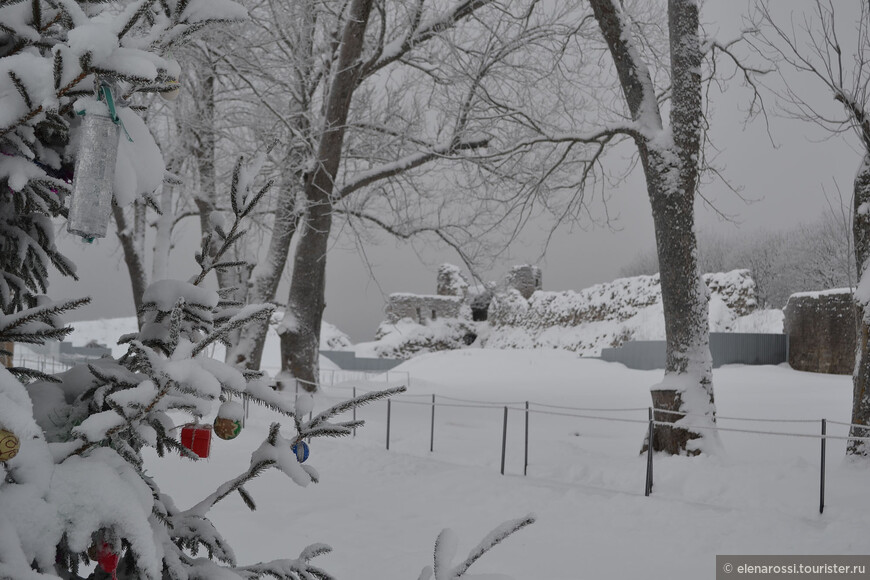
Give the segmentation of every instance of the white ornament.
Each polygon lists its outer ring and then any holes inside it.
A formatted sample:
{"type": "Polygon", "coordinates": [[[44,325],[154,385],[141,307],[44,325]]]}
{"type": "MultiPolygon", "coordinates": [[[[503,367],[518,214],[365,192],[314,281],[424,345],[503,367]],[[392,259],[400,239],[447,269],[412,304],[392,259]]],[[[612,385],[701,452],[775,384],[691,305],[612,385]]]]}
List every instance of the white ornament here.
{"type": "Polygon", "coordinates": [[[177,81],[170,83],[175,86],[171,90],[160,92],[160,97],[167,101],[172,101],[176,100],[180,93],[180,89],[179,85],[177,81]]]}

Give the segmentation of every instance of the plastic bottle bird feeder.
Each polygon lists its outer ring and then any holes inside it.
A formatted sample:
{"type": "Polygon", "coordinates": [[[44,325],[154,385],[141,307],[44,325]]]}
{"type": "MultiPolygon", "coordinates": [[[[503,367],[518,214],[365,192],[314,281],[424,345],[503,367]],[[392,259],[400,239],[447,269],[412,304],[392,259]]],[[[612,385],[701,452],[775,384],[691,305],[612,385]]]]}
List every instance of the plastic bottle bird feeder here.
{"type": "Polygon", "coordinates": [[[189,424],[182,427],[181,432],[181,445],[186,448],[201,458],[209,458],[212,430],[211,425],[189,424]]]}
{"type": "Polygon", "coordinates": [[[82,116],[81,141],[78,150],[74,173],[73,193],[70,199],[68,226],[68,231],[78,235],[89,242],[106,236],[111,209],[115,171],[121,127],[116,111],[111,89],[108,85],[102,84],[99,91],[100,100],[92,99],[81,99],[76,103],[77,113],[82,116]]]}

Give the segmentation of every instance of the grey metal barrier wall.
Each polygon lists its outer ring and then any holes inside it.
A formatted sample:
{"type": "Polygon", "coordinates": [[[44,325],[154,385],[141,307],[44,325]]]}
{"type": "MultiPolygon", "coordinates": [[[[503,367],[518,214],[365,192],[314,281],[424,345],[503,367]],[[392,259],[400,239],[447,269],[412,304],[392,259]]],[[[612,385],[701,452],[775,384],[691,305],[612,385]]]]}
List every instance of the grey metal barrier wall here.
{"type": "MultiPolygon", "coordinates": [[[[719,367],[725,364],[774,365],[788,361],[788,334],[736,333],[710,333],[710,346],[714,367],[719,367]]],[[[666,342],[662,341],[631,341],[624,344],[619,348],[602,348],[601,359],[611,362],[619,362],[632,369],[642,370],[665,369],[666,351],[666,342]]]]}
{"type": "Polygon", "coordinates": [[[320,354],[331,360],[342,369],[347,370],[351,370],[373,372],[380,372],[387,371],[406,361],[398,359],[374,358],[367,358],[357,357],[353,351],[320,350],[320,354]]]}

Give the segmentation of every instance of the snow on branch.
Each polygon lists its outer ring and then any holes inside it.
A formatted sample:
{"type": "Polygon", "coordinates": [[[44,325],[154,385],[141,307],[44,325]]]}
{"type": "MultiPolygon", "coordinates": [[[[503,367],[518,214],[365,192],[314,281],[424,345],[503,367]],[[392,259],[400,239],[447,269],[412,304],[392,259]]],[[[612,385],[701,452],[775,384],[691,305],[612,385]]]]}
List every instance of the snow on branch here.
{"type": "Polygon", "coordinates": [[[517,531],[535,522],[537,518],[533,513],[521,518],[505,522],[490,532],[469,554],[463,561],[456,565],[452,564],[458,545],[457,537],[451,529],[445,529],[441,532],[436,540],[432,567],[427,566],[422,571],[417,580],[436,580],[456,580],[463,577],[470,567],[485,554],[497,545],[517,531]]]}
{"type": "Polygon", "coordinates": [[[663,125],[651,75],[646,63],[635,45],[627,16],[614,0],[590,0],[596,20],[612,54],[622,88],[633,120],[638,123],[643,133],[649,137],[662,129],[663,125]]]}
{"type": "Polygon", "coordinates": [[[421,22],[422,0],[418,3],[410,26],[404,36],[386,45],[379,53],[378,58],[365,64],[359,78],[360,82],[392,63],[399,60],[416,47],[424,43],[444,31],[453,27],[460,21],[471,16],[476,11],[492,3],[495,0],[462,0],[445,12],[424,22],[421,22]]]}
{"type": "Polygon", "coordinates": [[[337,199],[343,199],[358,190],[378,181],[392,177],[421,166],[435,159],[447,157],[460,151],[477,149],[485,147],[489,144],[489,139],[478,139],[478,140],[454,142],[441,145],[427,151],[418,152],[407,156],[394,162],[377,167],[359,174],[349,183],[345,185],[338,191],[337,199]]]}

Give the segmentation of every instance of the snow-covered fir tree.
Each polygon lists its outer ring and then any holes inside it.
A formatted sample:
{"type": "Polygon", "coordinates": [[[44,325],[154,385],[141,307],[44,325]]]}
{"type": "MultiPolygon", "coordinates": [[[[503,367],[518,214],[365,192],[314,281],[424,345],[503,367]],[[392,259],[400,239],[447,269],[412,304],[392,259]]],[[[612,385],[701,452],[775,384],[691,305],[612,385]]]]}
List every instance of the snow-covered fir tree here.
{"type": "MultiPolygon", "coordinates": [[[[201,284],[209,273],[231,264],[222,258],[243,233],[241,225],[266,189],[253,190],[246,166],[240,161],[234,173],[231,227],[217,221],[197,258],[202,271],[189,281],[161,280],[148,287],[143,298],[141,332],[122,338],[129,351],[119,360],[105,358],[52,377],[28,368],[0,368],[0,437],[4,445],[0,467],[0,578],[173,578],[329,578],[309,561],[330,549],[321,543],[304,549],[297,558],[243,566],[207,516],[210,508],[229,495],[237,492],[252,509],[256,506],[243,485],[271,466],[280,470],[301,486],[317,480],[316,469],[298,460],[296,450],[303,439],[348,434],[355,424],[329,421],[337,414],[364,401],[346,402],[303,421],[293,401],[270,388],[270,378],[255,372],[244,373],[206,355],[206,348],[247,323],[271,315],[272,305],[245,306],[227,301],[201,284]],[[295,434],[284,434],[276,422],[246,468],[191,507],[181,510],[146,471],[141,451],[148,447],[198,458],[179,438],[178,422],[206,420],[221,406],[231,423],[238,418],[231,397],[256,401],[290,418],[295,434]]],[[[109,146],[117,156],[111,190],[118,205],[153,192],[163,180],[164,166],[156,145],[132,106],[138,93],[174,91],[180,66],[169,57],[172,48],[209,24],[244,18],[244,9],[229,0],[142,0],[120,3],[33,0],[0,6],[0,64],[3,68],[0,96],[0,306],[0,343],[40,343],[67,335],[61,315],[87,300],[54,303],[44,296],[50,267],[74,277],[75,267],[62,255],[54,237],[54,217],[62,221],[72,206],[89,213],[90,200],[70,199],[72,179],[86,179],[93,170],[75,160],[109,146]],[[117,127],[118,143],[90,142],[80,134],[85,117],[106,114],[117,127]]],[[[374,400],[390,393],[374,393],[365,398],[374,400]]]]}

